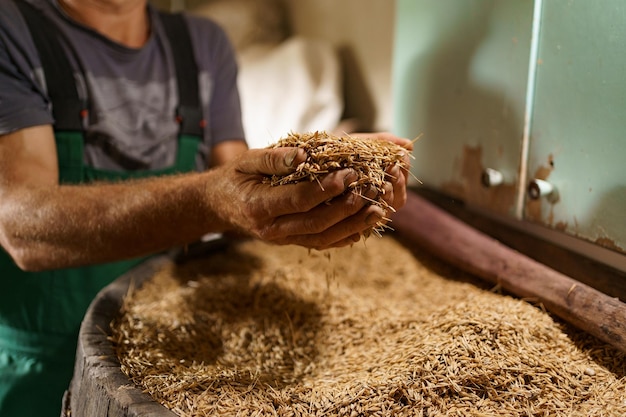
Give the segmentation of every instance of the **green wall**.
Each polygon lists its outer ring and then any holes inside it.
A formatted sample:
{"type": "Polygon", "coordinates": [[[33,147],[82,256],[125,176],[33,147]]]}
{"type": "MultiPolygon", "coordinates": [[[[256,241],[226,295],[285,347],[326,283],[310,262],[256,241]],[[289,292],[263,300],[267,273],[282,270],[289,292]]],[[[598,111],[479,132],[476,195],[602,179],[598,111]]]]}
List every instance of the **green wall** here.
{"type": "Polygon", "coordinates": [[[626,251],[626,139],[622,137],[626,128],[626,3],[620,0],[589,1],[579,0],[464,0],[398,0],[394,54],[394,130],[400,135],[410,137],[423,136],[415,145],[413,172],[426,186],[463,200],[471,207],[501,216],[554,230],[620,252],[626,251]],[[548,181],[557,190],[550,196],[531,200],[526,191],[529,183],[536,178],[548,181]],[[504,174],[503,184],[486,188],[481,182],[481,175],[488,167],[504,174]]]}

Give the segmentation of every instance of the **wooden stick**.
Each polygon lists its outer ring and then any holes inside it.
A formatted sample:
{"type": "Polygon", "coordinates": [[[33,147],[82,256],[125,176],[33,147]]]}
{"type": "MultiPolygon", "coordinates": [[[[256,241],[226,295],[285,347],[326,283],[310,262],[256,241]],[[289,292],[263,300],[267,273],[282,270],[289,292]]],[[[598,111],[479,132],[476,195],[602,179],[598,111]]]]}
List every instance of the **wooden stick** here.
{"type": "Polygon", "coordinates": [[[554,270],[518,252],[477,230],[414,193],[410,193],[407,203],[404,207],[392,216],[392,224],[397,234],[410,242],[420,246],[452,264],[502,288],[521,298],[531,298],[543,304],[546,309],[559,317],[622,351],[626,351],[626,304],[595,289],[554,270]]]}

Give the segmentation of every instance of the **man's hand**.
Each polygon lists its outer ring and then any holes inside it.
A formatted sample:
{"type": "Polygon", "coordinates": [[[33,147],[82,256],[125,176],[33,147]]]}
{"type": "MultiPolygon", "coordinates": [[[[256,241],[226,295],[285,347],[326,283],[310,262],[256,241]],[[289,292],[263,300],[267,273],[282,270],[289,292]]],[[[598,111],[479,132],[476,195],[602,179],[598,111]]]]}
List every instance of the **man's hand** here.
{"type": "MultiPolygon", "coordinates": [[[[385,219],[387,215],[382,208],[369,204],[367,199],[350,192],[346,192],[347,185],[356,179],[356,174],[348,169],[333,172],[321,178],[320,183],[305,181],[273,187],[262,180],[271,175],[285,175],[291,173],[306,156],[303,150],[292,148],[250,150],[233,163],[223,167],[214,173],[218,178],[216,182],[214,209],[224,222],[261,239],[279,244],[295,244],[311,248],[320,249],[349,245],[359,240],[362,232],[385,219]]],[[[384,200],[396,210],[406,203],[406,177],[408,173],[396,166],[388,171],[389,180],[385,186],[384,200]]],[[[373,135],[391,141],[407,148],[407,165],[412,142],[389,134],[373,135]]],[[[373,199],[377,196],[372,189],[365,197],[373,199]]]]}

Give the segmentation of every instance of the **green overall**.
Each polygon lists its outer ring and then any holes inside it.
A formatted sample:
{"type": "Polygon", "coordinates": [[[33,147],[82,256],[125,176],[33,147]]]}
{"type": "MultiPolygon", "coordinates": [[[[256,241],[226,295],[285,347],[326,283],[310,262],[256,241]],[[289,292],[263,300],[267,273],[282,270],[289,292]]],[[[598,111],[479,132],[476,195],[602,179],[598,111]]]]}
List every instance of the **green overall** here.
{"type": "MultiPolygon", "coordinates": [[[[126,271],[147,258],[142,258],[101,265],[33,273],[20,270],[4,250],[0,247],[0,417],[58,417],[61,413],[63,395],[72,377],[78,331],[86,309],[99,291],[126,271]]],[[[55,136],[58,152],[60,182],[65,184],[86,183],[96,180],[123,180],[129,178],[162,175],[193,170],[201,137],[200,125],[181,124],[176,162],[173,166],[157,171],[112,172],[95,169],[83,164],[83,118],[76,116],[74,104],[70,103],[65,108],[53,107],[55,103],[67,103],[50,92],[55,120],[55,136]],[[68,120],[67,126],[61,126],[68,120]]],[[[42,38],[49,38],[51,34],[36,35],[33,25],[42,25],[41,16],[39,12],[21,3],[20,8],[27,21],[41,57],[48,85],[59,85],[64,89],[73,89],[71,96],[76,92],[72,75],[67,80],[51,79],[57,71],[48,69],[44,54],[53,60],[58,57],[58,42],[49,53],[41,50],[51,46],[39,44],[42,38]]],[[[187,104],[197,105],[197,85],[194,91],[193,82],[197,80],[195,61],[188,55],[176,58],[191,67],[184,70],[186,78],[192,70],[192,86],[179,87],[179,114],[187,104]],[[185,92],[195,91],[194,97],[184,97],[185,92]]],[[[168,15],[161,18],[171,43],[177,40],[175,36],[188,36],[186,29],[178,15],[168,15]],[[172,35],[172,27],[178,28],[172,35]]],[[[183,76],[177,62],[177,80],[183,76]]]]}

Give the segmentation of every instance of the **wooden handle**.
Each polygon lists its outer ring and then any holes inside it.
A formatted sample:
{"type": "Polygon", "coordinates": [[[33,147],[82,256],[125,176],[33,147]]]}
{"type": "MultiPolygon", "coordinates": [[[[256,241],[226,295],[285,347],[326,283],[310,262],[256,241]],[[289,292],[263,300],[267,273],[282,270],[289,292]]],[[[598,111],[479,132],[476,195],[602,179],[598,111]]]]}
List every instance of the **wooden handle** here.
{"type": "Polygon", "coordinates": [[[392,225],[398,235],[410,242],[420,246],[459,268],[474,274],[522,298],[532,298],[543,304],[546,309],[568,322],[626,353],[626,304],[595,289],[550,268],[518,252],[477,230],[414,193],[410,193],[407,204],[392,217],[392,225]]]}

